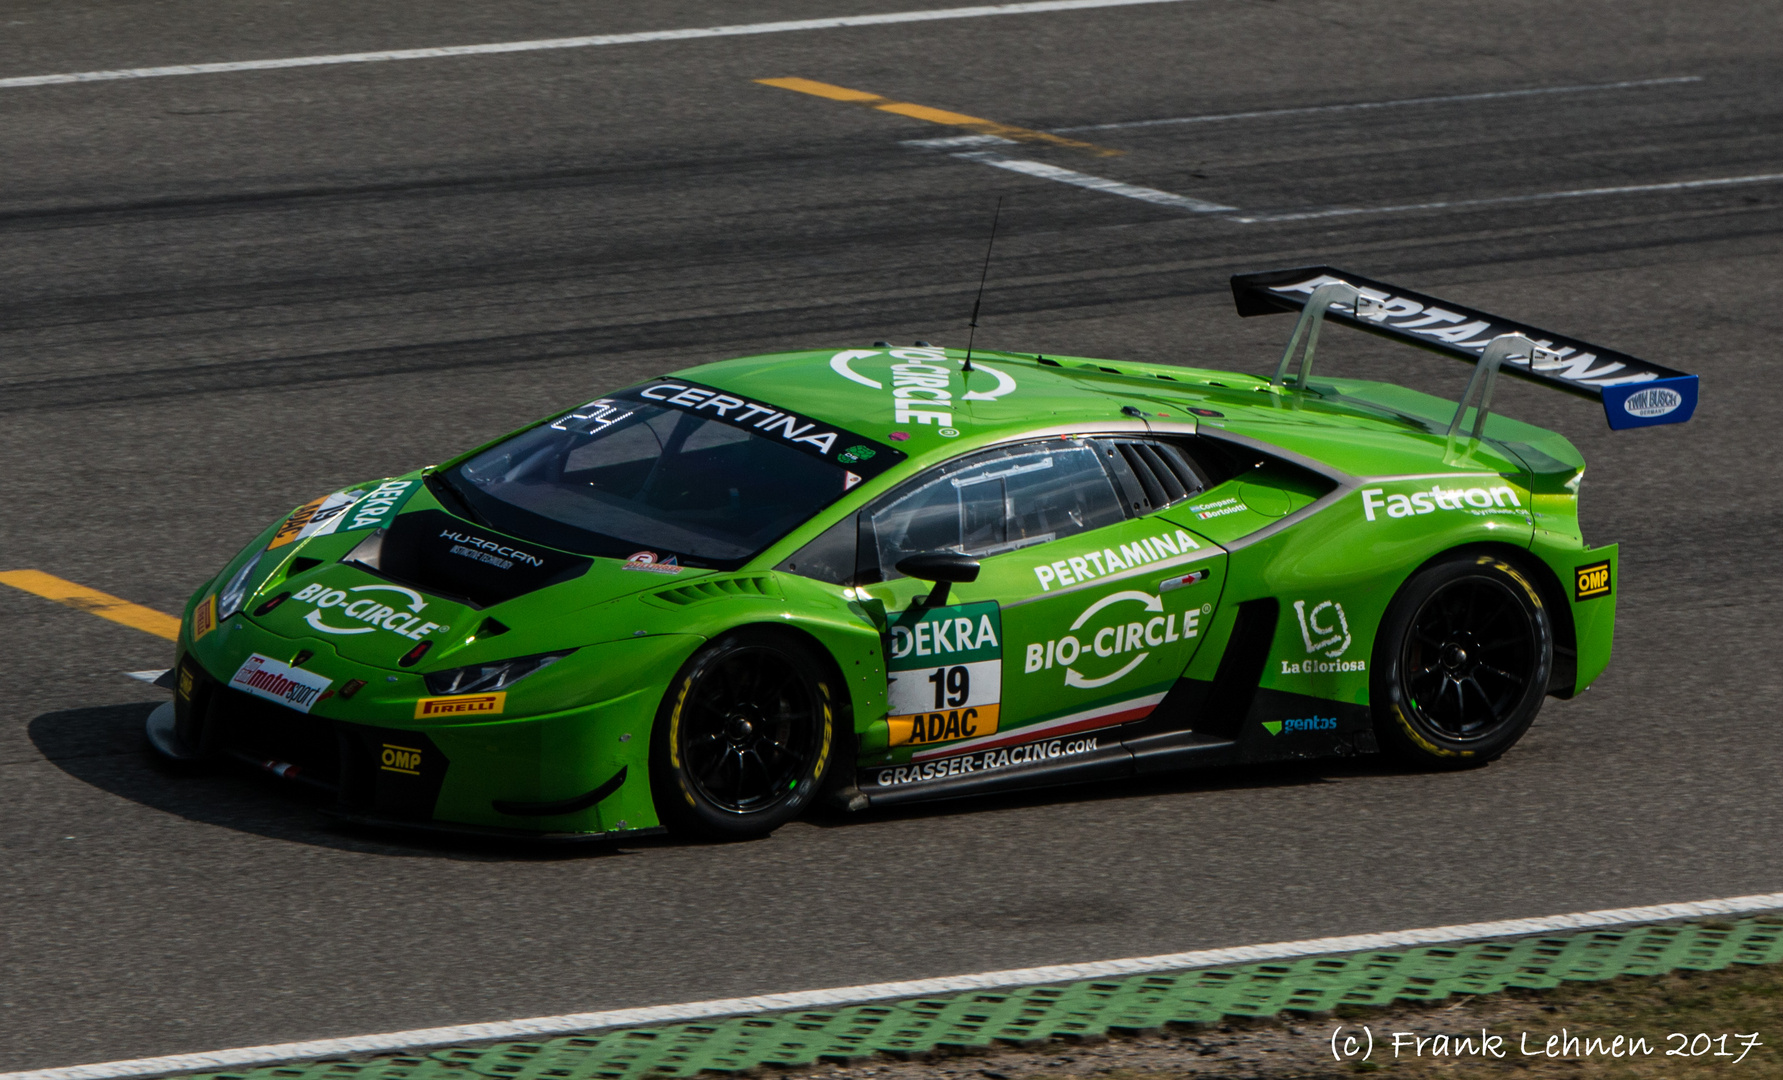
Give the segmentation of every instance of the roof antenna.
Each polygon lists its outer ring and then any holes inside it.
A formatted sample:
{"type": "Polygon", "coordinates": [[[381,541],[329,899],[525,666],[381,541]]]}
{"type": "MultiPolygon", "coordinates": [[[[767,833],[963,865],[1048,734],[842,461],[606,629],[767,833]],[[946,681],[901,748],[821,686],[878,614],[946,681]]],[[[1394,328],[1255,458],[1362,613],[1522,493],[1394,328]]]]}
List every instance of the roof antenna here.
{"type": "Polygon", "coordinates": [[[973,342],[984,289],[988,274],[988,269],[994,245],[1003,197],[999,196],[994,214],[992,228],[982,271],[980,285],[969,325],[968,345],[961,370],[963,374],[974,371],[970,362],[973,342]]]}

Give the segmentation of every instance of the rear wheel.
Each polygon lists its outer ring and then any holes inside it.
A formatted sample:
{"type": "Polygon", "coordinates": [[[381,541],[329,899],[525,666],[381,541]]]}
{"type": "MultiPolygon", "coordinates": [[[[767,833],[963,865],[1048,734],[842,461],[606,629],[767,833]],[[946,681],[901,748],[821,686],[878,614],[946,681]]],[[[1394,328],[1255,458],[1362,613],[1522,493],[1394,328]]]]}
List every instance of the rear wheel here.
{"type": "Polygon", "coordinates": [[[836,710],[830,677],[810,648],[791,636],[762,630],[742,630],[718,638],[695,655],[673,680],[660,708],[653,733],[652,784],[659,818],[677,834],[719,839],[743,839],[767,834],[805,809],[821,788],[830,765],[836,710]]]}
{"type": "Polygon", "coordinates": [[[1532,723],[1542,703],[1554,659],[1550,620],[1534,585],[1509,563],[1490,555],[1464,555],[1439,562],[1420,571],[1402,589],[1389,608],[1376,643],[1373,688],[1376,730],[1386,748],[1402,760],[1425,767],[1463,768],[1492,761],[1514,745],[1532,723]]]}

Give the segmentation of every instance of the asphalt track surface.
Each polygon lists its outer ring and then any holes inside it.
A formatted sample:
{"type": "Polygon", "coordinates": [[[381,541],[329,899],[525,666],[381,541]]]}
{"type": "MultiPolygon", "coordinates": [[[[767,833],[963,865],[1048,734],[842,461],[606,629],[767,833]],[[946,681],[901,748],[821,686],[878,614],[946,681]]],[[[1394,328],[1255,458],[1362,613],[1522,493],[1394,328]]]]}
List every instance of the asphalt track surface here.
{"type": "MultiPolygon", "coordinates": [[[[1528,737],[1498,764],[1462,775],[1410,775],[1371,765],[1275,767],[791,824],[763,842],[552,855],[339,830],[255,777],[167,778],[143,756],[141,719],[165,695],[119,674],[168,664],[166,641],[6,588],[0,604],[0,1070],[1783,889],[1778,550],[1783,182],[1515,200],[1509,197],[1783,173],[1783,17],[1772,3],[1195,2],[546,52],[4,89],[0,109],[0,569],[36,568],[168,612],[266,522],[317,492],[418,466],[639,376],[726,356],[892,339],[962,344],[993,204],[1005,201],[979,341],[987,346],[1264,371],[1290,324],[1232,314],[1228,274],[1322,260],[1702,374],[1703,402],[1692,425],[1610,435],[1592,405],[1515,383],[1499,391],[1503,411],[1569,433],[1591,464],[1582,494],[1588,539],[1623,543],[1617,659],[1589,695],[1548,705],[1528,737]],[[1014,157],[1260,214],[1497,199],[1493,203],[1248,223],[1074,186],[906,144],[962,131],[753,82],[794,75],[1036,130],[1516,90],[1693,78],[1610,89],[1073,131],[1120,157],[1023,142],[1014,157]]],[[[19,0],[0,13],[0,77],[738,23],[918,7],[909,0],[385,5],[19,0]]],[[[1320,366],[1458,394],[1467,368],[1333,330],[1321,341],[1320,366]]]]}

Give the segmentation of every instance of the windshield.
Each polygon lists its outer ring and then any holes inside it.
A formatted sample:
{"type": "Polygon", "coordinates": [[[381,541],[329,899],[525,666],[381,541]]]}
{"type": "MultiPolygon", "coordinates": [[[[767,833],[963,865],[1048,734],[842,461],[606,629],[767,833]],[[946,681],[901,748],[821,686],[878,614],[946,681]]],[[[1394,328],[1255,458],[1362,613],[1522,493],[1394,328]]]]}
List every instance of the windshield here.
{"type": "Polygon", "coordinates": [[[895,463],[902,453],[829,426],[681,381],[650,385],[595,401],[482,452],[440,475],[476,517],[499,529],[560,548],[599,556],[734,570],[869,476],[895,463]]]}

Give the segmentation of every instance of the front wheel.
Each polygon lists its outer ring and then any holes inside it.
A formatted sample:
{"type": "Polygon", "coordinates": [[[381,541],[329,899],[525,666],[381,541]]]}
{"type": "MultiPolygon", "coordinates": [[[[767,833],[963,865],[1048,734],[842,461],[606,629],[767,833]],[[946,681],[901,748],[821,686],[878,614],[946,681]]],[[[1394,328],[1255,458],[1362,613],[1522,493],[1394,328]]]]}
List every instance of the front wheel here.
{"type": "Polygon", "coordinates": [[[1551,622],[1537,590],[1520,571],[1496,556],[1474,554],[1454,557],[1424,568],[1402,588],[1385,615],[1376,647],[1372,688],[1377,732],[1386,748],[1403,761],[1425,767],[1463,768],[1495,760],[1513,745],[1533,722],[1545,695],[1554,655],[1551,622]]]}
{"type": "Polygon", "coordinates": [[[654,729],[651,759],[654,799],[661,821],[677,834],[715,839],[741,839],[765,835],[803,811],[821,789],[830,764],[836,709],[831,680],[810,647],[787,635],[764,630],[741,630],[719,637],[694,656],[676,676],[662,702],[654,729]]]}

